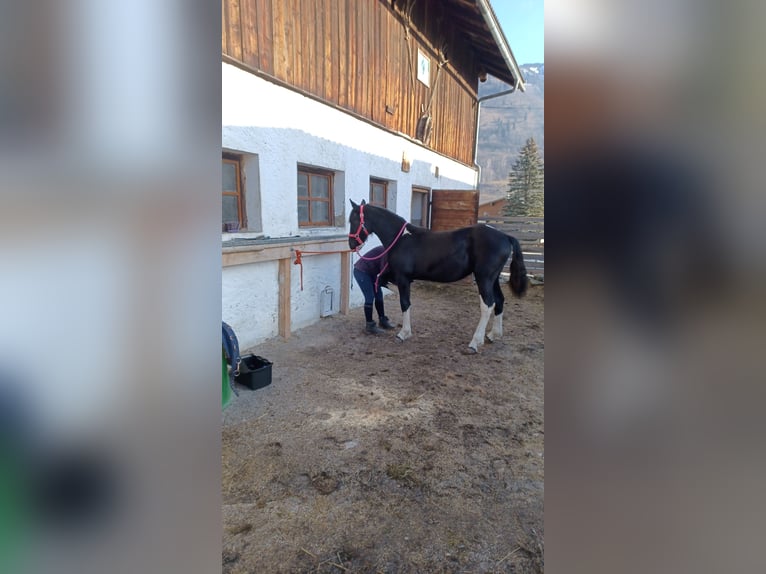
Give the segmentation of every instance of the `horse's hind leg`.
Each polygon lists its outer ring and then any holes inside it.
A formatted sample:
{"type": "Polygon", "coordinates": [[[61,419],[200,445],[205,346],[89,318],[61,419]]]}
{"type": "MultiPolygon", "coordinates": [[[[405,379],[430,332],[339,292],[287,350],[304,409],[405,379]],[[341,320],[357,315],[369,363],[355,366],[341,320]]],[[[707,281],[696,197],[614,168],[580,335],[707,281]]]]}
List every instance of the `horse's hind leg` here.
{"type": "Polygon", "coordinates": [[[494,342],[502,338],[503,332],[503,319],[504,297],[500,285],[498,276],[493,285],[493,292],[495,301],[493,325],[491,330],[487,337],[490,342],[494,342]]]}
{"type": "Polygon", "coordinates": [[[480,293],[480,300],[481,316],[478,325],[468,348],[474,352],[478,352],[478,348],[483,345],[487,326],[489,320],[493,309],[495,305],[492,287],[485,281],[477,281],[480,293]]]}
{"type": "Polygon", "coordinates": [[[407,280],[397,284],[400,298],[400,305],[403,313],[402,322],[402,328],[397,335],[398,340],[403,341],[411,337],[412,333],[411,329],[410,316],[411,303],[410,300],[410,284],[407,280]]]}

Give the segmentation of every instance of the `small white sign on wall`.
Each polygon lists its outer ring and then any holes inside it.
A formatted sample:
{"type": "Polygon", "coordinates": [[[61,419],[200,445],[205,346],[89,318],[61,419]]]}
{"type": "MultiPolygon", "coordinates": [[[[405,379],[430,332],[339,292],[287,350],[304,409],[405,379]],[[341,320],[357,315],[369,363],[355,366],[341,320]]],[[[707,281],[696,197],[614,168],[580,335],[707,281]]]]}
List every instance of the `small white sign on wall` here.
{"type": "Polygon", "coordinates": [[[417,79],[425,85],[430,87],[430,58],[418,48],[417,76],[417,79]]]}

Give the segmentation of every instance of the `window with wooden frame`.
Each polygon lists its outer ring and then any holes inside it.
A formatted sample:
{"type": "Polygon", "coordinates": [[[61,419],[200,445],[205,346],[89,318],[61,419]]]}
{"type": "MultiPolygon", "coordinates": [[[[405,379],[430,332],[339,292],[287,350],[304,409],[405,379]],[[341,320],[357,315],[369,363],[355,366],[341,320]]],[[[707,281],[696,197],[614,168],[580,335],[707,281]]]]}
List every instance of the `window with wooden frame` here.
{"type": "Polygon", "coordinates": [[[298,190],[298,212],[299,226],[306,227],[333,226],[333,184],[334,176],[333,172],[303,166],[299,166],[297,182],[298,190]]]}
{"type": "Polygon", "coordinates": [[[232,154],[223,154],[222,161],[222,232],[231,232],[246,228],[244,200],[242,187],[241,166],[241,158],[232,154]]]}
{"type": "Polygon", "coordinates": [[[377,206],[387,208],[388,200],[388,182],[384,180],[373,179],[371,177],[370,184],[369,204],[377,206]]]}
{"type": "Polygon", "coordinates": [[[412,187],[411,212],[410,222],[414,225],[421,227],[428,228],[429,226],[429,220],[428,216],[429,210],[429,197],[430,191],[426,188],[412,187]]]}

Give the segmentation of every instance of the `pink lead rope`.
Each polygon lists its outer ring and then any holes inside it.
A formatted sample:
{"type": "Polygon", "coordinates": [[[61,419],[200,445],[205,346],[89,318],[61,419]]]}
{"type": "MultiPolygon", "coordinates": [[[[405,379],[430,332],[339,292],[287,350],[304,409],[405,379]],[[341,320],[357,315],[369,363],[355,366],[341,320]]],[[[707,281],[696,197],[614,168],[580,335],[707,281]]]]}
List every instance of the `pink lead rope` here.
{"type": "Polygon", "coordinates": [[[376,256],[372,257],[366,257],[356,251],[360,258],[369,261],[376,260],[386,255],[393,247],[402,235],[406,228],[407,222],[405,221],[402,227],[397,235],[390,245],[383,252],[376,256]]]}
{"type": "MultiPolygon", "coordinates": [[[[383,252],[376,256],[372,257],[366,257],[359,253],[358,250],[365,242],[361,242],[361,229],[366,229],[364,226],[364,216],[363,211],[364,205],[360,205],[360,224],[355,234],[349,234],[349,237],[355,238],[360,243],[354,250],[361,260],[373,261],[381,258],[387,254],[390,251],[400,238],[406,229],[407,222],[405,221],[397,235],[388,247],[383,252]]],[[[387,261],[375,279],[375,292],[377,293],[379,286],[379,281],[381,276],[388,266],[388,262],[387,261]]]]}
{"type": "Polygon", "coordinates": [[[377,293],[379,289],[379,284],[380,278],[388,266],[388,262],[387,261],[381,270],[376,277],[375,284],[374,283],[375,293],[377,293]]]}
{"type": "Polygon", "coordinates": [[[357,253],[361,259],[370,261],[379,259],[389,252],[397,242],[406,229],[407,222],[405,221],[397,235],[389,246],[380,254],[374,257],[366,257],[359,253],[358,252],[359,248],[365,243],[361,239],[361,231],[364,227],[364,215],[363,211],[364,205],[360,205],[360,223],[357,231],[353,234],[349,234],[349,237],[355,238],[359,244],[353,251],[357,253]]]}

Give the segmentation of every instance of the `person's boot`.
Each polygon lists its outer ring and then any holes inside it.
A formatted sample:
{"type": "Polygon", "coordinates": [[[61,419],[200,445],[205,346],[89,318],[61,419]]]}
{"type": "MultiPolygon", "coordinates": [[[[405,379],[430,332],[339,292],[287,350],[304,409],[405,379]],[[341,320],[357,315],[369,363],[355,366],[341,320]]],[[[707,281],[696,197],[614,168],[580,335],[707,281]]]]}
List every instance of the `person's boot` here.
{"type": "Polygon", "coordinates": [[[384,333],[384,331],[379,328],[375,322],[376,321],[370,321],[366,323],[366,333],[376,335],[384,333]]]}
{"type": "Polygon", "coordinates": [[[364,305],[364,310],[366,322],[366,328],[365,330],[367,334],[379,334],[384,332],[377,327],[376,323],[373,319],[372,309],[372,305],[364,305]]]}
{"type": "Polygon", "coordinates": [[[384,309],[384,305],[382,300],[375,299],[375,308],[379,317],[379,325],[384,329],[389,330],[395,328],[389,321],[385,314],[384,309]]]}

